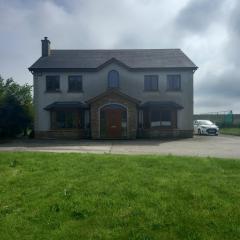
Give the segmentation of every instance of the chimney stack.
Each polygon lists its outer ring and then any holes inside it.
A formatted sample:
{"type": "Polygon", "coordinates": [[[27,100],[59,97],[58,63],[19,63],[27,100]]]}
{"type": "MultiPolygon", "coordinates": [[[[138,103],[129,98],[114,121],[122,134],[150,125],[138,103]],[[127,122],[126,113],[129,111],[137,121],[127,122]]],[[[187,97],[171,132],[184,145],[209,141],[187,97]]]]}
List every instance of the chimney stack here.
{"type": "Polygon", "coordinates": [[[51,52],[50,47],[50,43],[51,43],[46,36],[45,38],[44,36],[44,40],[41,40],[42,44],[42,57],[46,57],[50,55],[50,50],[51,52]]]}

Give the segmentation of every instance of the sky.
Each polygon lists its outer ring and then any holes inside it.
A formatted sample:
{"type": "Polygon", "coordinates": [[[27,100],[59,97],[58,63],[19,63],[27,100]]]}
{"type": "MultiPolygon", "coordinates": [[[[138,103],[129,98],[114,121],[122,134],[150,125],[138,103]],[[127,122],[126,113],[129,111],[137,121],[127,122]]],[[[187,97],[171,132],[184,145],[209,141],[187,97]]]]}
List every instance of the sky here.
{"type": "Polygon", "coordinates": [[[0,0],[0,74],[4,79],[12,77],[21,84],[27,83],[32,84],[32,74],[27,70],[29,66],[41,56],[41,44],[40,40],[47,36],[51,42],[51,49],[77,49],[152,48],[181,48],[199,68],[194,75],[194,113],[203,113],[233,110],[234,113],[240,113],[240,56],[240,0],[235,0],[0,0]]]}

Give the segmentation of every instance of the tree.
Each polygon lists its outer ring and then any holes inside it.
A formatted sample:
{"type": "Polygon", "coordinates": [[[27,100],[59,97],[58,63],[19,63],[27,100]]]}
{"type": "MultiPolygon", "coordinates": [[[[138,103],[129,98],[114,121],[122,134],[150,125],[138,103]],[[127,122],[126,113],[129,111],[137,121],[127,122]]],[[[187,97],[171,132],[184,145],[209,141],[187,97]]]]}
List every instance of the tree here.
{"type": "Polygon", "coordinates": [[[14,137],[18,134],[22,133],[26,134],[27,129],[32,127],[33,119],[33,110],[32,97],[31,92],[32,86],[27,84],[21,85],[17,83],[11,78],[4,80],[0,75],[0,138],[7,137],[14,137]]]}

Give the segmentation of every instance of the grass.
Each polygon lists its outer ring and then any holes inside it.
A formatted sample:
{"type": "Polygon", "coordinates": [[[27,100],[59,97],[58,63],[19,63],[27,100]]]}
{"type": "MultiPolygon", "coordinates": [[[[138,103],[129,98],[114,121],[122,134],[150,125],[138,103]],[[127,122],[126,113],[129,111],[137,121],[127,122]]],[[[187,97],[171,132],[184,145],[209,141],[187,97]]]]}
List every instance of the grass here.
{"type": "Polygon", "coordinates": [[[46,153],[0,153],[0,240],[11,239],[62,239],[66,240],[83,239],[130,239],[141,240],[166,239],[203,240],[224,239],[240,239],[240,161],[235,160],[187,157],[163,156],[130,156],[110,155],[46,153]]]}
{"type": "Polygon", "coordinates": [[[220,129],[220,133],[230,135],[240,136],[240,127],[238,128],[224,128],[220,129]]]}

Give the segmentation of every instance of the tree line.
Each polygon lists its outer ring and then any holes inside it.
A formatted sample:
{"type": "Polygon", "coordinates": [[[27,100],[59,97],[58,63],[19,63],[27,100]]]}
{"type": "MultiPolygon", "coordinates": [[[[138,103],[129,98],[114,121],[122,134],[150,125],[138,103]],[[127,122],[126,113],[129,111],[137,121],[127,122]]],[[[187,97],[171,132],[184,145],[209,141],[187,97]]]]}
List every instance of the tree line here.
{"type": "Polygon", "coordinates": [[[0,138],[9,138],[15,137],[21,135],[27,135],[33,128],[33,101],[31,92],[32,90],[32,86],[28,84],[21,85],[16,82],[11,78],[4,80],[0,75],[0,138]]]}

